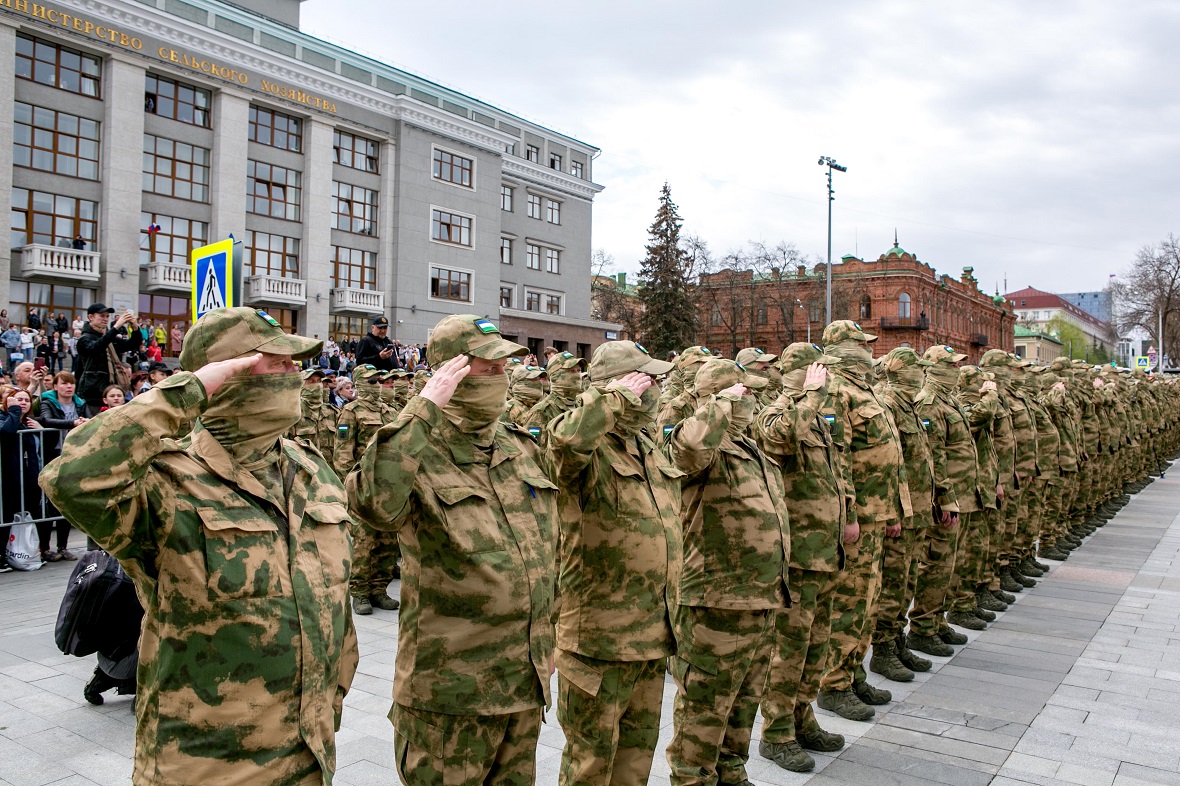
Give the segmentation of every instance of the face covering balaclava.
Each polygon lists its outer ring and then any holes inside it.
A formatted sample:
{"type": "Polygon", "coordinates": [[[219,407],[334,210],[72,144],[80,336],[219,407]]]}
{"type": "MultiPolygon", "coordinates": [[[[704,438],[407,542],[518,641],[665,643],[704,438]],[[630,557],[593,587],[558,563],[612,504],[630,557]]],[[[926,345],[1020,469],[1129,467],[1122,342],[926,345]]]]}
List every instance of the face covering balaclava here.
{"type": "Polygon", "coordinates": [[[544,395],[544,390],[543,381],[539,378],[524,380],[519,382],[512,388],[514,397],[526,406],[532,406],[539,402],[544,395]]]}
{"type": "Polygon", "coordinates": [[[411,380],[407,377],[401,377],[396,380],[394,385],[395,397],[395,405],[403,408],[411,396],[412,392],[411,380]]]}
{"type": "Polygon", "coordinates": [[[772,365],[767,371],[770,381],[772,390],[781,390],[783,383],[783,374],[777,367],[772,365]]]}
{"type": "Polygon", "coordinates": [[[654,384],[641,395],[641,404],[640,408],[627,407],[623,413],[617,416],[614,431],[624,437],[630,437],[646,427],[654,425],[659,399],[659,388],[654,384]]]}
{"type": "Polygon", "coordinates": [[[904,367],[894,372],[887,372],[887,379],[890,385],[897,387],[911,394],[911,397],[919,391],[925,380],[925,375],[922,367],[914,365],[904,367]]]}
{"type": "Polygon", "coordinates": [[[304,385],[300,392],[300,403],[304,410],[310,410],[315,408],[325,400],[325,393],[319,386],[313,387],[304,385]]]}
{"type": "Polygon", "coordinates": [[[378,384],[374,384],[368,381],[362,381],[356,385],[357,399],[373,404],[379,402],[381,397],[380,392],[381,388],[378,384]]]}
{"type": "Polygon", "coordinates": [[[948,363],[938,362],[933,366],[927,367],[925,374],[927,383],[931,384],[941,391],[948,391],[953,389],[957,384],[960,372],[958,368],[948,363]]]}
{"type": "Polygon", "coordinates": [[[385,404],[393,406],[397,404],[398,398],[398,392],[396,388],[389,386],[379,385],[379,398],[385,404]]]}
{"type": "Polygon", "coordinates": [[[454,394],[443,411],[448,420],[460,431],[471,436],[475,443],[484,446],[490,445],[494,436],[499,417],[503,414],[507,402],[508,380],[504,373],[487,376],[466,376],[457,386],[454,394]]]}
{"type": "Polygon", "coordinates": [[[752,395],[743,395],[740,401],[732,403],[730,421],[727,433],[733,440],[745,434],[754,417],[756,402],[752,395]]]}
{"type": "Polygon", "coordinates": [[[300,398],[304,380],[298,372],[232,377],[226,381],[212,398],[210,405],[200,416],[200,423],[245,469],[252,470],[271,464],[279,455],[277,448],[279,438],[300,421],[300,398]]]}
{"type": "Polygon", "coordinates": [[[870,374],[872,366],[872,351],[866,344],[853,340],[844,340],[824,347],[824,353],[840,358],[842,362],[838,368],[843,371],[864,379],[870,374]]]}
{"type": "Polygon", "coordinates": [[[582,391],[580,371],[576,368],[570,369],[555,370],[550,376],[552,392],[571,403],[582,391]]]}

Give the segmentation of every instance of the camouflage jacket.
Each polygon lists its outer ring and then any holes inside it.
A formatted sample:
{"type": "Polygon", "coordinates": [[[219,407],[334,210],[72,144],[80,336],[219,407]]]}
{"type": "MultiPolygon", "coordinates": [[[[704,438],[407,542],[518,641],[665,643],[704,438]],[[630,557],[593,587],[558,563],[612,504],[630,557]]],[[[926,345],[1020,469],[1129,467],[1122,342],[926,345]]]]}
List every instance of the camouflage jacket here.
{"type": "MultiPolygon", "coordinates": [[[[927,423],[919,416],[911,393],[900,387],[887,383],[878,390],[882,399],[890,409],[898,429],[901,440],[911,504],[915,513],[927,513],[933,509],[933,460],[927,435],[927,423]]],[[[928,515],[921,520],[928,521],[928,515]]]]}
{"type": "Polygon", "coordinates": [[[965,411],[972,436],[974,440],[977,459],[976,477],[980,508],[985,509],[995,509],[999,507],[996,488],[1001,479],[995,440],[995,424],[1002,417],[1003,411],[996,391],[988,391],[983,393],[968,391],[959,391],[959,402],[965,411]]]}
{"type": "Polygon", "coordinates": [[[1028,401],[1030,411],[1033,416],[1036,430],[1037,455],[1036,460],[1036,476],[1049,482],[1056,482],[1059,476],[1059,464],[1058,455],[1060,447],[1060,438],[1059,433],[1047,409],[1034,397],[1030,397],[1028,401]]]}
{"type": "Polygon", "coordinates": [[[526,415],[518,424],[524,427],[535,427],[544,431],[546,425],[553,419],[577,405],[576,400],[569,400],[552,391],[528,410],[526,415]]]}
{"type": "Polygon", "coordinates": [[[41,474],[42,487],[62,512],[124,566],[146,611],[140,641],[134,783],[160,784],[289,784],[321,772],[327,784],[335,768],[334,731],[359,658],[346,592],[352,556],[346,500],[341,483],[321,456],[296,441],[283,440],[279,465],[289,491],[280,497],[242,469],[199,423],[188,446],[169,439],[208,405],[203,386],[191,373],[179,373],[121,407],[109,410],[70,432],[61,456],[41,474]]]}
{"type": "Polygon", "coordinates": [[[1080,463],[1080,454],[1077,424],[1078,413],[1064,392],[1050,388],[1042,394],[1041,402],[1048,412],[1059,434],[1058,453],[1058,469],[1060,473],[1077,473],[1080,463]]]}
{"type": "Polygon", "coordinates": [[[362,394],[343,408],[337,421],[334,445],[331,455],[332,465],[341,478],[346,477],[359,461],[362,453],[372,438],[382,426],[392,422],[396,416],[395,410],[376,396],[367,397],[362,394]]]}
{"type": "MultiPolygon", "coordinates": [[[[727,609],[764,609],[787,608],[787,573],[791,536],[780,469],[747,435],[734,438],[726,433],[717,446],[699,451],[682,486],[681,520],[684,536],[679,588],[679,605],[727,609]]],[[[697,452],[707,431],[717,423],[717,409],[728,424],[731,393],[707,398],[702,407],[665,437],[673,451],[686,456],[697,452]]]]}
{"type": "Polygon", "coordinates": [[[680,394],[660,404],[657,414],[657,428],[662,432],[669,427],[673,427],[692,413],[695,399],[688,391],[682,391],[680,394]]]}
{"type": "MultiPolygon", "coordinates": [[[[615,661],[653,660],[673,653],[668,607],[677,605],[683,541],[680,519],[682,470],[644,430],[628,438],[615,433],[616,417],[630,407],[639,407],[639,399],[627,389],[591,390],[579,396],[579,406],[548,423],[548,448],[557,469],[561,493],[561,537],[559,579],[561,606],[557,624],[557,648],[596,659],[615,661]]],[[[698,451],[719,445],[725,422],[708,429],[690,431],[701,440],[698,451]]],[[[679,456],[686,466],[704,462],[700,455],[685,455],[679,456]]]]}
{"type": "Polygon", "coordinates": [[[829,423],[820,413],[827,395],[823,390],[815,389],[799,393],[785,392],[769,407],[756,417],[753,430],[762,449],[781,464],[785,498],[790,520],[790,537],[789,567],[796,569],[823,572],[836,572],[842,569],[844,560],[842,538],[848,512],[855,504],[855,498],[846,492],[841,477],[840,460],[830,432],[829,423]]]}
{"type": "Polygon", "coordinates": [[[914,400],[919,417],[928,422],[927,432],[934,465],[934,493],[936,506],[940,511],[967,513],[979,510],[976,448],[964,410],[954,397],[929,382],[914,400]]]}
{"type": "Polygon", "coordinates": [[[397,531],[402,557],[401,605],[394,682],[394,702],[410,708],[439,713],[492,715],[512,713],[549,703],[549,666],[553,651],[553,611],[557,492],[535,442],[517,426],[499,423],[490,452],[475,446],[469,436],[456,429],[434,403],[419,396],[411,400],[393,423],[381,428],[346,481],[354,514],[374,530],[397,531]]]}
{"type": "Polygon", "coordinates": [[[913,516],[899,435],[891,413],[867,382],[833,369],[829,382],[829,396],[823,413],[832,416],[832,437],[842,453],[845,481],[855,494],[856,504],[849,517],[852,523],[895,522],[913,516]]]}
{"type": "Polygon", "coordinates": [[[317,448],[324,457],[331,461],[333,454],[337,423],[340,410],[326,401],[321,400],[309,406],[306,399],[301,398],[301,417],[289,436],[294,439],[303,439],[317,448]]]}
{"type": "MultiPolygon", "coordinates": [[[[1014,443],[1014,470],[1019,478],[1027,479],[1035,476],[1038,448],[1035,415],[1032,409],[1032,404],[1021,389],[1011,388],[1008,393],[1008,406],[1011,414],[1014,443]]],[[[1019,487],[1023,487],[1023,483],[1018,483],[1019,487]]]]}

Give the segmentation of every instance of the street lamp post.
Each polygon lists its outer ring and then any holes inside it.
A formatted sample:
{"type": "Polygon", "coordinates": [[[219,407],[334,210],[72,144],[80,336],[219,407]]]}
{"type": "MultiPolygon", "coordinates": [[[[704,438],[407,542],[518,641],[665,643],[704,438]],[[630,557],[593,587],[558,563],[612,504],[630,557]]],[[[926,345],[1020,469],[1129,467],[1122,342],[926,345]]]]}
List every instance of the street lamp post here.
{"type": "Polygon", "coordinates": [[[810,321],[810,316],[801,300],[797,297],[795,301],[799,309],[804,311],[807,325],[807,342],[811,344],[810,321]]]}
{"type": "Polygon", "coordinates": [[[823,156],[818,159],[819,166],[827,166],[828,214],[827,249],[826,280],[826,323],[830,324],[832,320],[832,266],[831,255],[832,221],[832,203],[834,199],[834,191],[832,185],[832,171],[847,172],[847,167],[839,165],[832,157],[823,156]]]}

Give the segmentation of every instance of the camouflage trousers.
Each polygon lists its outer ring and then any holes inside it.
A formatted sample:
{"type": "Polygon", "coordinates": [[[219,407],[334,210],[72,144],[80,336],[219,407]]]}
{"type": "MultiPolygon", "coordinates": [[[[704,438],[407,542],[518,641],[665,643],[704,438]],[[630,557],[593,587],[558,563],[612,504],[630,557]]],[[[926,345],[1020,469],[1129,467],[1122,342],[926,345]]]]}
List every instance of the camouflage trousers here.
{"type": "Polygon", "coordinates": [[[795,739],[795,734],[812,715],[811,704],[818,695],[820,681],[826,668],[830,640],[832,607],[839,576],[839,572],[820,572],[789,568],[788,584],[793,606],[776,614],[772,649],[766,684],[762,692],[761,709],[764,720],[761,736],[762,740],[771,743],[783,743],[795,739]]]}
{"type": "Polygon", "coordinates": [[[597,786],[642,784],[647,782],[658,740],[666,663],[665,659],[629,662],[603,661],[559,650],[556,659],[559,678],[557,716],[566,737],[559,774],[558,786],[597,786]]]}
{"type": "Polygon", "coordinates": [[[902,534],[896,538],[885,537],[881,591],[872,636],[873,644],[893,640],[905,630],[906,616],[914,597],[920,560],[919,552],[926,541],[925,530],[934,525],[932,511],[928,510],[903,521],[902,534]]]}
{"type": "Polygon", "coordinates": [[[533,786],[535,779],[535,760],[543,709],[538,707],[503,715],[454,715],[416,710],[394,703],[389,715],[395,729],[395,754],[397,771],[403,786],[533,786]]]}
{"type": "Polygon", "coordinates": [[[913,605],[909,613],[910,629],[915,635],[934,636],[945,624],[944,614],[946,600],[954,574],[958,543],[964,520],[973,514],[963,514],[958,524],[949,528],[937,521],[923,532],[923,540],[917,547],[918,570],[913,605]]]}
{"type": "Polygon", "coordinates": [[[396,534],[387,532],[376,532],[355,521],[352,525],[353,543],[353,564],[349,582],[350,594],[354,597],[371,597],[385,594],[394,577],[394,570],[400,557],[400,551],[396,534]]]}
{"type": "Polygon", "coordinates": [[[1028,494],[1025,487],[1032,481],[1024,480],[1018,488],[1014,480],[1012,488],[1005,488],[1004,506],[1002,510],[1002,527],[993,532],[989,545],[989,557],[981,583],[991,589],[1000,589],[1000,573],[1012,564],[1019,561],[1018,552],[1018,533],[1021,526],[1027,519],[1028,494]]]}
{"type": "Polygon", "coordinates": [[[738,784],[748,780],[745,765],[748,760],[752,729],[765,682],[773,636],[774,610],[737,610],[679,606],[672,611],[672,625],[677,643],[677,654],[669,659],[669,666],[678,688],[673,709],[674,733],[666,752],[672,786],[710,786],[717,783],[738,784]]]}
{"type": "Polygon", "coordinates": [[[862,664],[870,644],[872,624],[875,618],[881,585],[882,551],[886,522],[861,523],[859,540],[853,544],[846,544],[846,558],[845,569],[839,576],[833,602],[831,636],[826,672],[821,680],[821,691],[842,691],[851,687],[857,668],[862,664]]]}
{"type": "Polygon", "coordinates": [[[1000,524],[1000,512],[993,507],[970,514],[965,520],[961,516],[959,539],[957,546],[954,574],[945,604],[945,611],[970,612],[976,607],[975,594],[983,573],[983,566],[986,559],[991,530],[1000,524]]]}

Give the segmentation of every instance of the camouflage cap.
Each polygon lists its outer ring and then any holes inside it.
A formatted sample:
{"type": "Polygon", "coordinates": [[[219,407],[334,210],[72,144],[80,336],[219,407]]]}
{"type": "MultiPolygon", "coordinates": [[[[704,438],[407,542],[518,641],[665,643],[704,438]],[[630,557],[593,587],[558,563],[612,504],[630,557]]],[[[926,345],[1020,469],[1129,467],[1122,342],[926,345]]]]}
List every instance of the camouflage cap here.
{"type": "Polygon", "coordinates": [[[979,365],[982,367],[1008,367],[1013,365],[1011,356],[1002,349],[990,349],[982,355],[979,365]]]}
{"type": "Polygon", "coordinates": [[[927,349],[923,354],[923,358],[936,363],[940,362],[953,363],[961,362],[967,358],[967,354],[956,353],[950,345],[936,345],[927,349]]]}
{"type": "Polygon", "coordinates": [[[695,345],[687,348],[677,356],[673,364],[675,368],[680,369],[693,364],[702,363],[715,356],[713,352],[704,346],[695,345]]]}
{"type": "Polygon", "coordinates": [[[197,321],[184,337],[180,359],[181,368],[187,371],[195,371],[211,363],[240,357],[256,352],[290,356],[297,361],[319,355],[324,344],[321,340],[285,333],[280,323],[263,310],[244,307],[209,310],[197,321]]]}
{"type": "Polygon", "coordinates": [[[431,333],[427,347],[427,362],[435,368],[462,354],[487,360],[496,360],[529,353],[527,348],[503,338],[497,326],[489,320],[477,315],[463,314],[448,316],[439,321],[431,333]]]}
{"type": "Polygon", "coordinates": [[[988,379],[988,375],[979,367],[970,365],[960,367],[960,370],[958,383],[961,388],[968,389],[978,389],[981,384],[988,379]]]}
{"type": "Polygon", "coordinates": [[[712,395],[739,383],[751,388],[764,387],[768,384],[768,380],[751,375],[743,366],[735,361],[721,358],[713,358],[704,363],[698,371],[695,380],[695,392],[700,396],[712,395]]]}
{"type": "Polygon", "coordinates": [[[1049,370],[1048,366],[1038,365],[1031,365],[1031,364],[1027,367],[1027,371],[1034,374],[1041,374],[1049,370]]]}
{"type": "Polygon", "coordinates": [[[403,369],[399,369],[395,368],[386,372],[382,375],[382,379],[385,380],[395,379],[403,377],[411,377],[412,373],[403,369]]]}
{"type": "Polygon", "coordinates": [[[1014,354],[1009,354],[1010,362],[1010,366],[1014,368],[1027,368],[1033,365],[1032,361],[1014,354]]]}
{"type": "Polygon", "coordinates": [[[508,374],[511,381],[516,382],[525,379],[533,379],[546,374],[545,369],[525,364],[518,361],[514,363],[510,363],[508,374]]]}
{"type": "Polygon", "coordinates": [[[384,372],[370,364],[365,364],[354,368],[352,375],[354,384],[358,385],[369,382],[377,383],[383,378],[384,372]]]}
{"type": "Polygon", "coordinates": [[[547,363],[546,368],[549,372],[572,369],[576,369],[584,370],[587,365],[585,359],[578,357],[567,351],[563,351],[551,357],[547,363]]]}
{"type": "Polygon", "coordinates": [[[1059,356],[1050,363],[1050,370],[1057,372],[1072,369],[1072,363],[1069,357],[1059,356]]]}
{"type": "Polygon", "coordinates": [[[525,366],[524,371],[519,378],[521,379],[528,380],[546,377],[549,375],[545,368],[534,366],[525,366]]]}
{"type": "Polygon", "coordinates": [[[921,357],[916,351],[908,347],[898,347],[887,353],[880,361],[880,368],[886,373],[894,373],[908,367],[926,367],[934,365],[933,362],[921,357]]]}
{"type": "Polygon", "coordinates": [[[801,368],[805,368],[813,363],[820,363],[826,365],[836,365],[840,363],[840,359],[834,356],[826,355],[818,345],[805,342],[798,342],[785,347],[779,358],[779,364],[782,372],[787,373],[801,368]]]}
{"type": "Polygon", "coordinates": [[[736,362],[748,368],[754,367],[752,364],[762,362],[771,363],[777,360],[777,356],[766,352],[760,348],[749,347],[740,351],[735,358],[736,362]]]}
{"type": "Polygon", "coordinates": [[[875,342],[879,336],[865,332],[857,322],[850,320],[837,320],[826,326],[823,332],[822,341],[825,346],[849,340],[856,341],[875,342]]]}
{"type": "Polygon", "coordinates": [[[312,367],[301,372],[301,375],[304,380],[307,380],[314,376],[326,377],[325,371],[318,367],[312,367]]]}
{"type": "Polygon", "coordinates": [[[667,374],[673,367],[672,363],[654,359],[640,343],[624,340],[604,342],[594,351],[589,368],[590,379],[595,382],[606,381],[636,371],[653,375],[667,374]]]}

